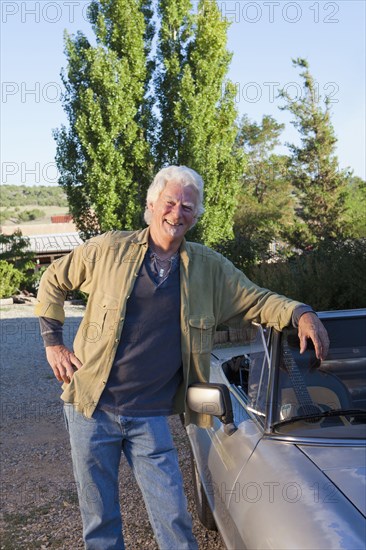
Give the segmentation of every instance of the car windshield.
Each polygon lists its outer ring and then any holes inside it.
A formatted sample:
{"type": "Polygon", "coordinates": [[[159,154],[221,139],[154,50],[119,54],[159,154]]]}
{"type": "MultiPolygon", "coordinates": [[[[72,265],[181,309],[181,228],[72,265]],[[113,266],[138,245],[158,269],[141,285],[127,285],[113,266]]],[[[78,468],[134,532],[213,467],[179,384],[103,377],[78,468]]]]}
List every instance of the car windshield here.
{"type": "Polygon", "coordinates": [[[299,435],[333,437],[366,437],[366,317],[352,317],[351,318],[323,319],[330,338],[330,349],[326,360],[321,362],[317,359],[311,342],[309,342],[307,351],[301,355],[299,351],[299,341],[296,329],[285,329],[282,334],[280,348],[280,359],[276,375],[272,424],[275,432],[299,435]]]}

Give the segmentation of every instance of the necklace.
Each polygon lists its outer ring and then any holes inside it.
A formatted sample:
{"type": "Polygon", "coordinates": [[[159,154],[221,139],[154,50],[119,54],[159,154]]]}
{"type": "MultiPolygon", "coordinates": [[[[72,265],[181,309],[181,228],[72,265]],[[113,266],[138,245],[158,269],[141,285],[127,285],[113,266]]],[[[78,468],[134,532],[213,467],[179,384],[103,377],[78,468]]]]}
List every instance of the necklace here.
{"type": "Polygon", "coordinates": [[[158,274],[159,278],[163,279],[161,283],[166,280],[170,273],[174,262],[178,255],[178,251],[176,252],[169,258],[164,259],[160,258],[158,254],[150,250],[150,256],[153,265],[157,274],[158,274]]]}

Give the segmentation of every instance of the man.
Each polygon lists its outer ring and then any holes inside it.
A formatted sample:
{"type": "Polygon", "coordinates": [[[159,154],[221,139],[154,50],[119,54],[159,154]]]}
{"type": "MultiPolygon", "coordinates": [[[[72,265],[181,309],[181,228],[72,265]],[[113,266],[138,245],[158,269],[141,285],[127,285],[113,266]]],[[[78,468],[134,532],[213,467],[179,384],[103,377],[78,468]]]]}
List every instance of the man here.
{"type": "MultiPolygon", "coordinates": [[[[86,549],[123,549],[123,539],[118,494],[118,468],[122,449],[141,488],[159,547],[165,550],[194,549],[198,547],[193,536],[176,455],[167,424],[167,415],[184,412],[186,390],[190,383],[208,380],[210,352],[216,326],[238,316],[247,322],[255,321],[280,329],[292,323],[298,326],[302,352],[306,347],[307,338],[312,339],[318,358],[325,358],[329,345],[326,330],[309,307],[256,286],[222,256],[199,244],[186,242],[184,236],[203,212],[203,183],[201,177],[189,168],[172,166],[159,171],[148,191],[145,218],[149,228],[131,233],[113,231],[92,239],[50,266],[41,281],[36,312],[40,316],[47,357],[57,379],[64,382],[65,417],[70,436],[74,472],[77,483],[86,549]],[[74,353],[62,345],[61,328],[64,319],[63,304],[66,292],[78,288],[89,294],[86,312],[74,342],[74,353]]],[[[195,417],[187,410],[186,418],[203,426],[210,420],[204,416],[195,417]]]]}

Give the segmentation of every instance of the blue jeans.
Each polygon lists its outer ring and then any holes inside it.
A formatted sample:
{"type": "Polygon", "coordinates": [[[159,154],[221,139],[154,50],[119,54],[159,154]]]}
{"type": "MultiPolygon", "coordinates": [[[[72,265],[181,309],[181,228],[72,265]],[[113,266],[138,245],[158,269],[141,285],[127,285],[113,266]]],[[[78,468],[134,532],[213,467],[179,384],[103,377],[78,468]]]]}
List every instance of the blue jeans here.
{"type": "Polygon", "coordinates": [[[121,455],[123,451],[141,489],[152,527],[161,550],[197,550],[197,544],[193,535],[191,518],[187,510],[187,502],[184,494],[182,479],[175,450],[166,417],[126,417],[103,411],[97,409],[90,420],[76,411],[71,404],[64,404],[65,418],[70,438],[74,474],[78,489],[79,502],[83,524],[83,536],[87,550],[122,550],[124,547],[118,489],[118,473],[121,455]]]}

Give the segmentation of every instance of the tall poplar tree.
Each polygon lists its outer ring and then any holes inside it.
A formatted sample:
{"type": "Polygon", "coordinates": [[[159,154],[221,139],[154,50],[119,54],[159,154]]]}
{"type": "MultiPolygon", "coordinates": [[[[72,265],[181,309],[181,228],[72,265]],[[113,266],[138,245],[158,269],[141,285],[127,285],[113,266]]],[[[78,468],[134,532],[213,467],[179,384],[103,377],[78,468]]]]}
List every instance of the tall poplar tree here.
{"type": "Polygon", "coordinates": [[[191,12],[192,6],[190,0],[158,0],[158,14],[160,18],[160,25],[157,48],[157,57],[158,61],[155,79],[155,93],[159,114],[160,122],[156,130],[155,149],[155,160],[157,169],[169,164],[181,164],[181,149],[184,132],[184,126],[179,119],[178,112],[181,99],[181,83],[183,69],[187,62],[187,45],[192,36],[192,19],[191,12]]]}
{"type": "Polygon", "coordinates": [[[335,149],[337,141],[331,121],[329,98],[325,98],[323,108],[316,84],[309,70],[309,63],[304,59],[293,60],[293,65],[303,71],[299,74],[303,79],[303,92],[300,98],[293,99],[283,89],[279,96],[286,100],[286,105],[281,108],[287,110],[294,115],[293,125],[298,129],[301,137],[301,145],[290,144],[291,158],[289,169],[293,184],[297,192],[300,205],[298,212],[300,222],[297,229],[292,236],[293,244],[300,248],[304,248],[308,245],[320,243],[325,240],[341,238],[344,231],[344,214],[348,183],[350,175],[347,171],[339,169],[338,160],[335,154],[335,149]]]}
{"type": "Polygon", "coordinates": [[[54,133],[57,144],[57,162],[60,173],[60,184],[66,191],[71,211],[81,233],[86,237],[112,228],[132,229],[140,226],[146,188],[151,176],[152,163],[149,148],[149,139],[153,124],[151,102],[148,98],[148,89],[153,67],[148,59],[153,35],[151,0],[94,0],[89,7],[88,16],[96,37],[96,46],[92,46],[86,36],[79,32],[75,36],[65,35],[65,49],[68,65],[62,76],[65,88],[64,107],[68,117],[69,127],[63,126],[54,133]]]}
{"type": "Polygon", "coordinates": [[[191,4],[185,0],[160,0],[159,7],[162,19],[159,54],[160,67],[157,82],[158,105],[161,113],[160,134],[161,147],[165,148],[158,156],[158,162],[184,164],[194,169],[203,176],[205,183],[205,212],[194,233],[194,237],[213,247],[233,236],[233,221],[244,163],[242,152],[235,141],[237,133],[235,99],[235,86],[226,79],[231,56],[227,49],[227,22],[222,20],[217,4],[210,0],[200,0],[196,14],[191,14],[191,4]]]}

